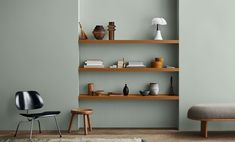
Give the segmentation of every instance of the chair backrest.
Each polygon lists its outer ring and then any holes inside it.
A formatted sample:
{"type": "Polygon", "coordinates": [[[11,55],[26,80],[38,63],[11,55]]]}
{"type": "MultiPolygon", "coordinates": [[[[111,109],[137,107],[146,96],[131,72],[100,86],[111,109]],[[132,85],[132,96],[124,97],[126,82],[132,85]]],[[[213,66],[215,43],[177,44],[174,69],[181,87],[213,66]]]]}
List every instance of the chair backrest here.
{"type": "Polygon", "coordinates": [[[43,107],[43,100],[38,92],[34,91],[20,91],[15,94],[16,105],[17,109],[22,110],[29,110],[38,109],[43,107]]]}

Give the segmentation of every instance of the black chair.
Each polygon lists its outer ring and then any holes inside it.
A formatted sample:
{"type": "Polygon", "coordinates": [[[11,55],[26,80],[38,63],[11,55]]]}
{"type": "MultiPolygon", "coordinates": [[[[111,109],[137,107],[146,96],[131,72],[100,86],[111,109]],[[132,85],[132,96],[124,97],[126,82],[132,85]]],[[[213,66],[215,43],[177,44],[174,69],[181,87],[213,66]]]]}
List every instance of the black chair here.
{"type": "Polygon", "coordinates": [[[27,118],[27,121],[20,121],[17,126],[16,131],[14,136],[16,137],[20,124],[26,122],[31,122],[30,135],[30,140],[32,137],[32,133],[34,121],[36,121],[38,122],[39,130],[40,134],[41,132],[41,128],[39,119],[41,118],[50,117],[54,117],[54,118],[60,137],[62,137],[59,127],[57,122],[56,115],[60,114],[60,111],[49,111],[37,113],[29,113],[29,110],[39,109],[43,107],[43,100],[38,92],[34,91],[20,91],[15,94],[16,106],[18,110],[25,110],[28,112],[19,114],[27,118]]]}

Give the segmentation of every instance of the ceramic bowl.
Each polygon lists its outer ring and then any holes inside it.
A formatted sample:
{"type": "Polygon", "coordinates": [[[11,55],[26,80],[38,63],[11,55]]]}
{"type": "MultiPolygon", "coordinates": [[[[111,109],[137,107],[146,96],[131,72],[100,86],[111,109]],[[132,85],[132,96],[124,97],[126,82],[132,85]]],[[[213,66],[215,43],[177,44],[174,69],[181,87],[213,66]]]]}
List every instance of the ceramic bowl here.
{"type": "Polygon", "coordinates": [[[141,95],[145,96],[149,95],[150,91],[148,90],[141,90],[139,91],[141,95]]]}

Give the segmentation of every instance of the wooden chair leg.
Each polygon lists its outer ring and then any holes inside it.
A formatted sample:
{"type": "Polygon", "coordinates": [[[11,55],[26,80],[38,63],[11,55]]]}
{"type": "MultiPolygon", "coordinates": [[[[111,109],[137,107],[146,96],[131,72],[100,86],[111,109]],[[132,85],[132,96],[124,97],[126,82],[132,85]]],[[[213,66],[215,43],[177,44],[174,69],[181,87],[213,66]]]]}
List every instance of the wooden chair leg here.
{"type": "Polygon", "coordinates": [[[87,135],[88,134],[86,121],[86,116],[87,115],[83,114],[84,126],[84,134],[87,135]]]}
{"type": "Polygon", "coordinates": [[[72,123],[75,115],[76,114],[72,113],[71,119],[69,124],[68,133],[72,132],[71,131],[72,123]]]}
{"type": "Polygon", "coordinates": [[[206,121],[201,121],[201,135],[206,138],[208,137],[208,122],[206,121]]]}
{"type": "Polygon", "coordinates": [[[90,115],[87,115],[88,123],[89,131],[92,131],[92,129],[90,121],[90,115]]]}

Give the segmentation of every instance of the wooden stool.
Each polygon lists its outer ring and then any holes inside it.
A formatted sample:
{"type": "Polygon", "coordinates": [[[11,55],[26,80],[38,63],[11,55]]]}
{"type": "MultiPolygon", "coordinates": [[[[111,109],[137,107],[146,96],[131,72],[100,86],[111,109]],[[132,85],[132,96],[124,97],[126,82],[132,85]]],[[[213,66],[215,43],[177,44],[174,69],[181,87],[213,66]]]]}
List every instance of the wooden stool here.
{"type": "Polygon", "coordinates": [[[88,134],[87,127],[87,122],[88,121],[89,132],[90,131],[92,131],[92,128],[90,122],[90,116],[93,112],[93,110],[89,108],[75,108],[71,110],[71,115],[72,113],[71,119],[69,125],[68,131],[69,133],[71,132],[71,128],[74,116],[77,115],[83,115],[84,127],[84,134],[86,135],[88,134]],[[86,122],[86,117],[87,119],[87,120],[86,122]]]}

